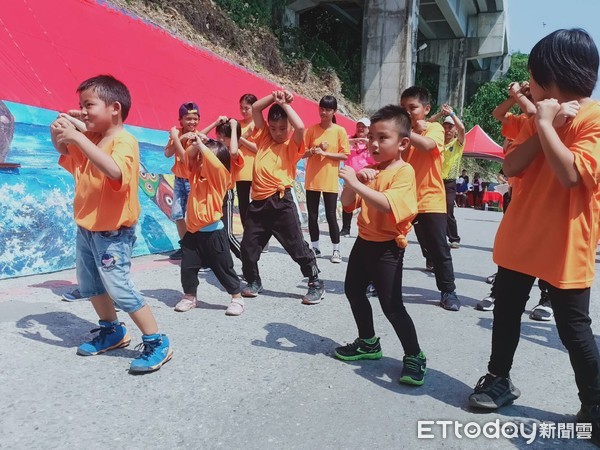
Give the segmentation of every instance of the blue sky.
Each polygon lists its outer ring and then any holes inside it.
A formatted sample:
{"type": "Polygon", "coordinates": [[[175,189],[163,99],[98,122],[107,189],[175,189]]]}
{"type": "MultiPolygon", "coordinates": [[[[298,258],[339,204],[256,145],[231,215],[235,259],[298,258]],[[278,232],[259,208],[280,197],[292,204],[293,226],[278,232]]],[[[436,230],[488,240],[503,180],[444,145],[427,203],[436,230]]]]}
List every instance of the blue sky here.
{"type": "MultiPolygon", "coordinates": [[[[511,53],[519,51],[525,53],[529,53],[532,47],[544,36],[559,28],[583,28],[591,35],[597,46],[600,46],[600,27],[598,22],[600,18],[600,0],[504,0],[508,14],[509,36],[509,49],[511,53]]],[[[600,82],[594,92],[594,98],[600,98],[600,82]]]]}

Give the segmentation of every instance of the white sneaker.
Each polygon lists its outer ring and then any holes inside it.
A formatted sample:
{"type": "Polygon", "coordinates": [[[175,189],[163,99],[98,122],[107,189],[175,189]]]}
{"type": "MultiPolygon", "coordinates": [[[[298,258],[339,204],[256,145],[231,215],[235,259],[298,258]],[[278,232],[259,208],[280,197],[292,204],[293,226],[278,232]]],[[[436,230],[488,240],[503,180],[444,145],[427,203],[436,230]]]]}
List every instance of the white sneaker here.
{"type": "Polygon", "coordinates": [[[341,255],[339,250],[334,250],[330,260],[333,263],[341,263],[342,261],[341,255]]]}
{"type": "Polygon", "coordinates": [[[225,312],[226,315],[231,316],[237,316],[241,315],[244,311],[245,307],[244,306],[244,300],[240,298],[233,298],[230,304],[225,312]]]}
{"type": "Polygon", "coordinates": [[[197,300],[195,296],[186,294],[177,304],[175,307],[175,311],[182,312],[186,312],[197,307],[197,300]]]}

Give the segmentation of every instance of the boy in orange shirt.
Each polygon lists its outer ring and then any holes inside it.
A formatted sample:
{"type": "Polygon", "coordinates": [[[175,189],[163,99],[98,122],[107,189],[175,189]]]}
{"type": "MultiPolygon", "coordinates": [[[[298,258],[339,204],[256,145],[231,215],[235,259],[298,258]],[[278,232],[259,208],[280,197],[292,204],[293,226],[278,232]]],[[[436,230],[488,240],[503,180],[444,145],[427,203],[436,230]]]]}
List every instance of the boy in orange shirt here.
{"type": "MultiPolygon", "coordinates": [[[[190,186],[189,181],[186,177],[186,161],[181,159],[178,155],[177,150],[182,151],[187,147],[189,138],[197,134],[197,127],[200,119],[198,105],[192,102],[188,102],[181,105],[179,109],[179,115],[180,127],[173,127],[170,131],[170,139],[165,148],[164,153],[167,158],[175,156],[175,159],[172,171],[175,176],[173,191],[173,198],[171,218],[175,221],[180,239],[182,239],[186,231],[185,217],[188,197],[190,192],[190,186]]],[[[171,254],[169,258],[173,260],[179,260],[183,257],[181,248],[171,254]]]]}
{"type": "Polygon", "coordinates": [[[577,420],[592,423],[592,438],[598,441],[600,437],[600,358],[592,330],[589,314],[590,290],[594,278],[596,249],[598,240],[597,212],[600,208],[600,105],[590,97],[596,84],[599,65],[598,51],[591,37],[583,30],[556,30],[534,45],[529,57],[530,89],[537,108],[535,116],[529,119],[507,153],[503,168],[506,175],[520,177],[520,190],[500,224],[494,246],[494,260],[498,265],[491,354],[487,374],[481,378],[468,402],[475,408],[495,409],[510,403],[521,395],[509,378],[515,352],[519,341],[521,317],[536,276],[550,284],[549,293],[559,335],[568,352],[582,404],[577,420]],[[552,224],[541,231],[539,224],[552,224]]]}
{"type": "Polygon", "coordinates": [[[78,226],[76,248],[77,277],[82,295],[89,297],[99,319],[98,335],[89,342],[81,345],[76,352],[80,355],[88,356],[127,346],[131,340],[123,323],[118,321],[114,304],[129,314],[142,333],[143,353],[131,362],[130,373],[142,373],[157,370],[172,357],[168,336],[159,333],[157,324],[149,307],[130,279],[131,255],[135,238],[135,228],[140,212],[138,196],[139,149],[137,140],[122,127],[131,106],[131,97],[126,86],[111,76],[101,75],[84,81],[77,89],[80,100],[81,116],[87,129],[85,134],[77,130],[71,122],[61,117],[51,124],[52,143],[60,154],[59,164],[74,175],[75,182],[74,217],[78,226]]]}
{"type": "MultiPolygon", "coordinates": [[[[185,297],[174,307],[176,311],[185,312],[197,306],[198,273],[201,267],[210,267],[219,281],[232,297],[231,302],[225,313],[231,316],[240,316],[244,310],[244,303],[241,297],[240,281],[234,269],[229,246],[228,234],[223,219],[223,198],[231,184],[231,168],[234,164],[240,166],[244,164],[237,146],[237,132],[232,131],[230,151],[222,142],[209,139],[203,134],[190,140],[191,144],[187,149],[188,164],[186,170],[191,186],[186,223],[187,230],[181,242],[183,253],[181,268],[181,281],[185,297]]],[[[231,118],[231,127],[235,130],[238,124],[231,118]]],[[[185,155],[181,154],[183,160],[185,155]]]]}
{"type": "Polygon", "coordinates": [[[460,310],[460,301],[457,297],[451,252],[446,238],[447,224],[446,196],[442,173],[442,153],[444,149],[444,130],[441,124],[428,122],[425,119],[431,108],[429,91],[423,87],[412,86],[401,93],[401,104],[411,115],[412,129],[410,137],[411,147],[403,158],[414,168],[417,186],[418,214],[413,222],[416,235],[427,262],[428,269],[432,266],[435,275],[437,287],[441,292],[440,304],[445,310],[456,311],[460,310]]]}
{"type": "Polygon", "coordinates": [[[304,276],[309,277],[308,292],[302,299],[303,304],[318,304],[324,296],[324,284],[319,278],[315,255],[310,249],[303,237],[296,207],[291,192],[292,183],[295,177],[297,163],[305,153],[304,138],[304,124],[292,107],[293,95],[287,91],[273,91],[271,94],[255,102],[252,106],[255,128],[252,137],[257,146],[257,152],[254,164],[252,187],[252,201],[249,206],[241,247],[242,266],[244,277],[248,284],[242,291],[243,297],[256,297],[263,289],[257,264],[263,248],[273,234],[294,261],[298,263],[304,276]],[[263,112],[270,104],[267,123],[263,116],[263,112]],[[291,137],[289,128],[290,123],[294,129],[291,137]]]}
{"type": "Polygon", "coordinates": [[[358,219],[359,234],[349,257],[344,287],[360,334],[354,342],[335,349],[335,356],[346,361],[365,359],[380,359],[382,355],[379,338],[375,336],[372,310],[365,291],[371,280],[377,291],[382,310],[396,331],[405,352],[403,369],[399,382],[422,386],[426,369],[426,358],[419,345],[414,324],[403,303],[402,294],[402,276],[404,251],[407,244],[406,235],[411,227],[411,220],[417,215],[417,200],[414,168],[402,160],[401,153],[410,147],[411,120],[405,108],[389,104],[372,115],[369,136],[369,149],[377,164],[356,174],[349,165],[342,168],[339,175],[345,182],[341,197],[345,212],[361,209],[358,219]]]}

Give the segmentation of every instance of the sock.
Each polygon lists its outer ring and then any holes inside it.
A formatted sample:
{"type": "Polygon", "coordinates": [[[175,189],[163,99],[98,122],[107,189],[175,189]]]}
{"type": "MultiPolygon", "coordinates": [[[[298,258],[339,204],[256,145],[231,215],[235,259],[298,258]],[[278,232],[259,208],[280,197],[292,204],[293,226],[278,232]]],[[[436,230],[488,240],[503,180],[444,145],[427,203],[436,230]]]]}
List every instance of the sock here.
{"type": "Polygon", "coordinates": [[[160,337],[161,336],[160,333],[155,333],[157,334],[147,335],[142,335],[142,340],[145,342],[150,342],[158,340],[160,337]]]}
{"type": "Polygon", "coordinates": [[[377,338],[375,335],[374,337],[367,339],[361,339],[365,342],[370,345],[372,345],[376,343],[377,342],[377,338]]]}
{"type": "Polygon", "coordinates": [[[339,243],[335,244],[333,244],[333,250],[335,251],[339,251],[339,243]]]}
{"type": "Polygon", "coordinates": [[[312,248],[317,249],[319,249],[319,241],[314,241],[316,242],[311,242],[312,248]]]}

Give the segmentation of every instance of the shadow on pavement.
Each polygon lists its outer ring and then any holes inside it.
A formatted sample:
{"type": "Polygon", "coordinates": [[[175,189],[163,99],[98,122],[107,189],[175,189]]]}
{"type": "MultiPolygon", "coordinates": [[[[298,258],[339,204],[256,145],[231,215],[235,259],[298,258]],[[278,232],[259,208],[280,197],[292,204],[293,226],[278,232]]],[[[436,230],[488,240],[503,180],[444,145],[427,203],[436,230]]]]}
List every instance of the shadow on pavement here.
{"type": "Polygon", "coordinates": [[[70,291],[78,287],[78,285],[66,280],[49,280],[41,283],[29,285],[29,287],[36,287],[45,288],[50,290],[56,295],[60,297],[65,293],[70,291]]]}
{"type": "MultiPolygon", "coordinates": [[[[92,336],[89,331],[98,327],[97,325],[68,312],[48,312],[48,313],[25,316],[16,323],[16,328],[23,330],[19,333],[25,338],[37,341],[46,344],[66,348],[76,348],[84,342],[90,340],[92,336]],[[42,336],[42,331],[47,331],[58,339],[56,339],[42,336]]],[[[106,353],[106,355],[118,357],[133,358],[139,356],[139,352],[133,350],[123,349],[119,349],[106,353]]]]}
{"type": "Polygon", "coordinates": [[[312,333],[306,331],[289,324],[283,323],[269,323],[263,328],[267,331],[267,335],[264,340],[254,340],[250,343],[255,346],[265,347],[288,352],[303,353],[312,355],[321,354],[330,355],[335,347],[341,345],[329,338],[312,333]]]}
{"type": "MultiPolygon", "coordinates": [[[[433,306],[439,306],[441,295],[439,291],[413,287],[409,286],[403,286],[403,303],[430,304],[433,306]]],[[[480,300],[462,295],[460,291],[456,291],[462,307],[469,307],[474,308],[480,300]]]]}

